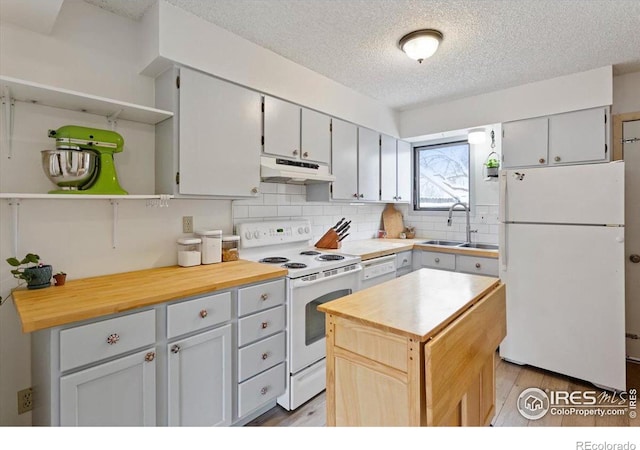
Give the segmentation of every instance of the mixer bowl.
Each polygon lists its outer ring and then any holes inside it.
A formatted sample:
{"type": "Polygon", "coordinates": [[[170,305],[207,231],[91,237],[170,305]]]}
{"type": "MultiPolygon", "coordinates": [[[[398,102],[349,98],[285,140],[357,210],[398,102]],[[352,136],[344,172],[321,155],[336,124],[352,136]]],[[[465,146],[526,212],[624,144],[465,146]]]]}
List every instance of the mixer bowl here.
{"type": "Polygon", "coordinates": [[[76,190],[88,184],[95,175],[97,160],[97,153],[91,151],[79,150],[44,150],[41,152],[43,169],[48,178],[54,183],[64,190],[76,190]]]}

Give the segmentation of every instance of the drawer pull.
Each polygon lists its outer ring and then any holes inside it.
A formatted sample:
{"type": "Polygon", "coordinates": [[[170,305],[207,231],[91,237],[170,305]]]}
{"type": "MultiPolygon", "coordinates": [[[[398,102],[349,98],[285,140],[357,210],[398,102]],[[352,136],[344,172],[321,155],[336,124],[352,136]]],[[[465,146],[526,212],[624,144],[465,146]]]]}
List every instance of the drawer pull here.
{"type": "Polygon", "coordinates": [[[155,358],[155,352],[150,352],[145,355],[145,360],[146,362],[150,362],[154,360],[155,358]]]}
{"type": "Polygon", "coordinates": [[[304,152],[303,155],[303,157],[307,158],[309,155],[309,153],[308,152],[304,152]]]}
{"type": "Polygon", "coordinates": [[[263,353],[262,356],[262,360],[266,360],[268,357],[268,353],[263,353]]]}
{"type": "Polygon", "coordinates": [[[436,257],[434,261],[437,263],[441,262],[440,261],[440,258],[438,258],[436,257]]]}
{"type": "Polygon", "coordinates": [[[177,354],[181,349],[182,348],[178,345],[176,344],[171,347],[171,352],[175,354],[177,354]]]}
{"type": "Polygon", "coordinates": [[[539,161],[540,164],[544,164],[546,162],[544,158],[540,158],[539,161]]]}
{"type": "Polygon", "coordinates": [[[266,301],[269,297],[270,296],[266,293],[262,293],[264,294],[261,294],[260,298],[264,301],[266,301]]]}
{"type": "Polygon", "coordinates": [[[204,310],[201,310],[199,314],[202,319],[203,317],[203,319],[207,317],[208,313],[206,309],[202,309],[204,310]]]}
{"type": "Polygon", "coordinates": [[[266,395],[268,391],[268,387],[264,386],[266,387],[262,387],[260,391],[261,395],[266,395]]]}
{"type": "Polygon", "coordinates": [[[110,334],[107,338],[106,341],[109,345],[113,345],[117,343],[118,342],[120,338],[118,334],[116,333],[112,333],[114,334],[110,334]]]}
{"type": "Polygon", "coordinates": [[[479,269],[480,267],[481,269],[481,264],[480,263],[476,263],[475,266],[475,267],[479,269]]]}
{"type": "Polygon", "coordinates": [[[266,329],[268,326],[268,322],[262,322],[261,324],[261,328],[264,329],[266,329]]]}

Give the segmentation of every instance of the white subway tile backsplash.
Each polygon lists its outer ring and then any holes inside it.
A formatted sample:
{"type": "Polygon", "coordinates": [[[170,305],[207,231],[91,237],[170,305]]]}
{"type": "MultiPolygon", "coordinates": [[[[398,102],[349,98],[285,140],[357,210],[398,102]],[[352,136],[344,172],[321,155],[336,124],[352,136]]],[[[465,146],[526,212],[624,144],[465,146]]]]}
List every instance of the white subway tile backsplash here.
{"type": "Polygon", "coordinates": [[[329,206],[324,206],[323,209],[323,214],[330,216],[338,215],[342,213],[342,206],[331,205],[329,206]]]}
{"type": "Polygon", "coordinates": [[[280,216],[301,216],[302,214],[302,206],[278,206],[277,209],[277,215],[280,216]]]}
{"type": "Polygon", "coordinates": [[[260,185],[260,192],[264,194],[269,193],[277,193],[278,188],[278,184],[274,183],[269,183],[261,182],[260,185]]]}
{"type": "Polygon", "coordinates": [[[305,216],[316,216],[323,215],[323,206],[311,206],[306,205],[302,206],[302,214],[305,216]]]}
{"type": "Polygon", "coordinates": [[[294,194],[290,195],[291,204],[298,204],[303,205],[301,204],[306,204],[307,200],[306,199],[306,194],[294,194]]]}
{"type": "Polygon", "coordinates": [[[277,184],[277,192],[281,194],[306,194],[306,188],[304,185],[286,184],[277,184]]]}
{"type": "Polygon", "coordinates": [[[239,218],[247,218],[249,215],[249,206],[235,205],[234,203],[232,211],[233,217],[234,219],[239,218]]]}
{"type": "Polygon", "coordinates": [[[249,209],[249,217],[278,217],[278,206],[250,206],[249,209]]]}

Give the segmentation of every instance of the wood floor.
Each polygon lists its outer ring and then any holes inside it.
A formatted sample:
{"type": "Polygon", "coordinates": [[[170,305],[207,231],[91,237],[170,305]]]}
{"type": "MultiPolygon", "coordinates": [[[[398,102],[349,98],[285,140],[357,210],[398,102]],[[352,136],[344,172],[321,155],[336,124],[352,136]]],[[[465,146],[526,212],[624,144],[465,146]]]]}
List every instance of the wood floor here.
{"type": "MultiPolygon", "coordinates": [[[[516,407],[516,400],[523,390],[530,387],[538,387],[542,389],[577,391],[575,390],[598,390],[593,385],[571,378],[528,366],[520,366],[506,362],[496,356],[496,414],[491,424],[496,427],[515,426],[550,426],[554,427],[583,426],[593,427],[608,426],[640,426],[640,418],[630,419],[628,415],[603,417],[570,415],[564,416],[547,415],[541,419],[533,421],[525,419],[518,411],[516,407]]],[[[326,414],[325,393],[323,392],[295,411],[289,412],[278,406],[250,422],[246,426],[299,427],[320,427],[326,425],[326,414]]],[[[628,389],[635,388],[640,390],[640,364],[627,362],[627,379],[628,389]]]]}

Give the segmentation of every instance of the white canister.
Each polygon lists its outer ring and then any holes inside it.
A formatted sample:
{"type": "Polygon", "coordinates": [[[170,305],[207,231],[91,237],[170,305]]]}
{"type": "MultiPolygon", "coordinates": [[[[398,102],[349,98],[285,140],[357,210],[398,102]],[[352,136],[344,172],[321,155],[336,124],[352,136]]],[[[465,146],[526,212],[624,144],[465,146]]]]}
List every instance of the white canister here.
{"type": "Polygon", "coordinates": [[[222,245],[221,247],[222,230],[204,230],[202,231],[196,231],[196,235],[202,239],[202,264],[209,264],[221,262],[221,255],[222,245]]]}
{"type": "Polygon", "coordinates": [[[178,248],[178,265],[184,267],[196,266],[201,264],[201,244],[202,240],[199,238],[180,238],[177,240],[178,248]]]}

